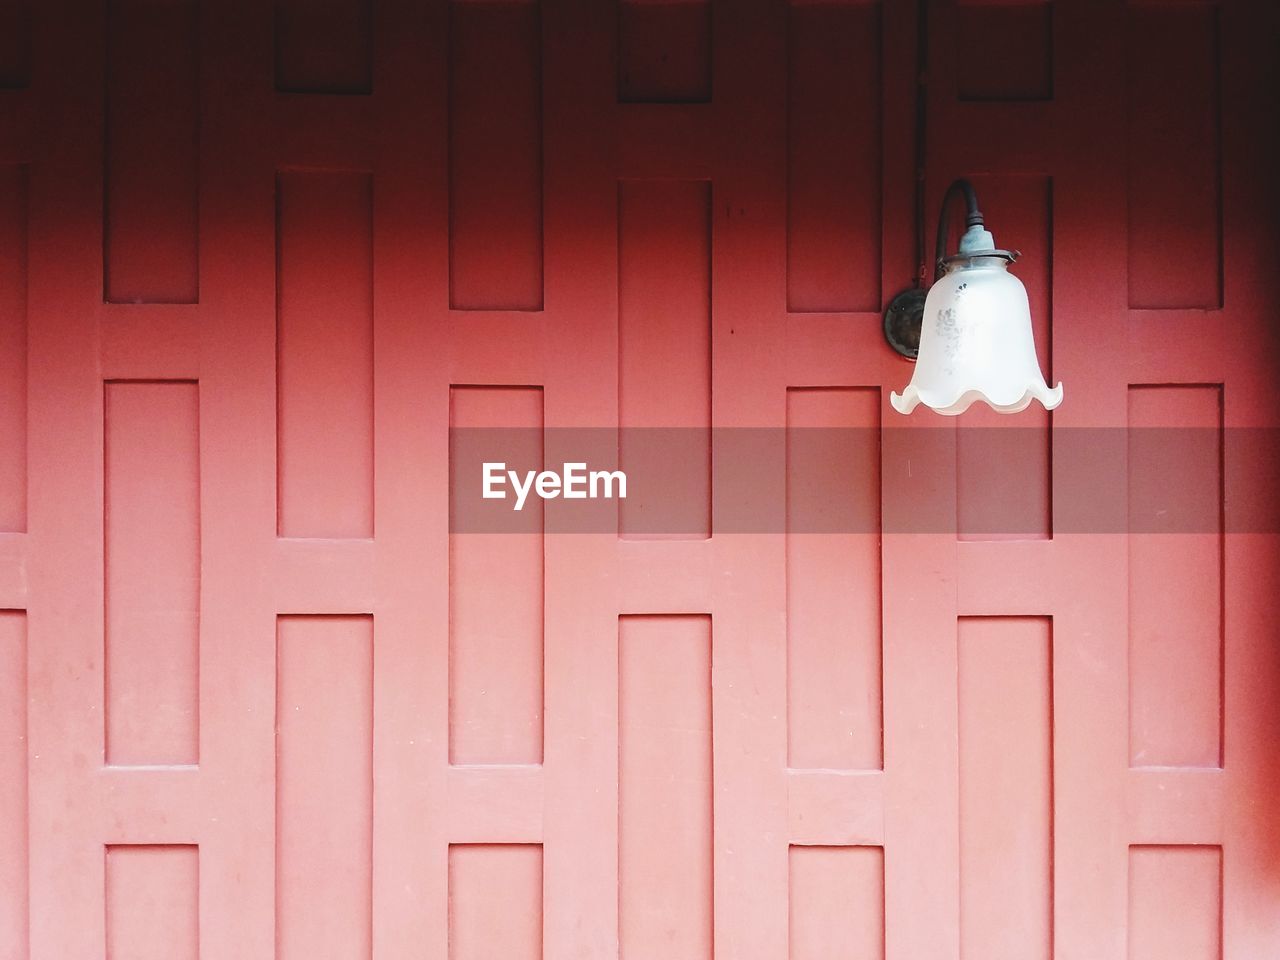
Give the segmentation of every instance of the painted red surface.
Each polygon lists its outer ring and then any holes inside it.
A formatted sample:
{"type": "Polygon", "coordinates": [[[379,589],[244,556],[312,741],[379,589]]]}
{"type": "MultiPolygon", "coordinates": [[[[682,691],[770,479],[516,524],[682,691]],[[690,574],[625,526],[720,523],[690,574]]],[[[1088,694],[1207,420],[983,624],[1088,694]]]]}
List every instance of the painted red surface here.
{"type": "MultiPolygon", "coordinates": [[[[1054,415],[897,418],[885,398],[910,372],[881,340],[880,309],[915,276],[916,4],[862,2],[510,0],[113,0],[112,4],[0,2],[0,959],[479,960],[831,960],[1255,960],[1280,953],[1280,528],[1267,507],[1276,484],[1277,247],[1273,8],[1244,0],[1168,4],[927,2],[926,220],[952,177],[972,177],[999,241],[1019,247],[1044,363],[1068,395],[1054,415]],[[689,484],[678,524],[654,530],[652,489],[609,514],[616,526],[572,535],[541,532],[566,506],[534,507],[524,533],[456,531],[460,475],[449,430],[521,426],[504,453],[512,466],[538,467],[557,428],[680,427],[689,484]],[[746,478],[726,467],[717,428],[768,428],[786,453],[746,478]],[[725,527],[737,497],[756,497],[786,523],[751,533],[725,527]],[[1165,428],[1187,431],[1185,444],[1148,443],[1165,428]]],[[[633,431],[612,446],[625,464],[644,439],[633,431]]]]}

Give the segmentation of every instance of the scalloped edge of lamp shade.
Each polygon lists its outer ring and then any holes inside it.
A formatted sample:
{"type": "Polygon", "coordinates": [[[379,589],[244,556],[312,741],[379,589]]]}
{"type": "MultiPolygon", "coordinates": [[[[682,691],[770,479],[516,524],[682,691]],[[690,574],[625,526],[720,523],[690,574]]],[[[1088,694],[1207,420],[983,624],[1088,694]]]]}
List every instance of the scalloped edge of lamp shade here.
{"type": "Polygon", "coordinates": [[[968,409],[974,402],[982,401],[999,413],[1017,413],[1027,408],[1033,400],[1039,400],[1046,410],[1053,410],[1061,404],[1064,393],[1061,381],[1055,387],[1049,388],[1044,384],[1030,386],[1021,396],[1010,402],[990,398],[983,389],[975,388],[962,391],[957,395],[944,400],[936,397],[925,397],[914,384],[908,384],[901,394],[891,392],[890,401],[895,410],[904,415],[910,414],[921,402],[943,416],[956,416],[968,409]]]}

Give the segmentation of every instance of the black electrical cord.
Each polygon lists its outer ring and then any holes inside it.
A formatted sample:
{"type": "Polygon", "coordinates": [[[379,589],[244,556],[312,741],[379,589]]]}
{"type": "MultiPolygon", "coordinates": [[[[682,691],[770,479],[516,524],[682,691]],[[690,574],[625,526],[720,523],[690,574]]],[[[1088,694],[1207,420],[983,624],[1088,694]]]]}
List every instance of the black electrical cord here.
{"type": "Polygon", "coordinates": [[[925,255],[925,222],[927,103],[928,93],[928,0],[917,0],[916,9],[917,23],[915,129],[915,187],[914,206],[916,254],[916,270],[915,285],[919,290],[927,287],[927,267],[925,255]]]}
{"type": "MultiPolygon", "coordinates": [[[[926,285],[927,268],[925,260],[925,200],[927,181],[927,157],[929,38],[928,33],[930,0],[917,0],[916,9],[917,22],[915,131],[916,175],[915,207],[917,262],[916,287],[923,289],[926,285]]],[[[933,283],[940,279],[946,254],[945,245],[949,227],[948,210],[955,194],[962,193],[966,203],[966,226],[985,225],[972,184],[964,179],[957,179],[949,186],[943,199],[936,241],[933,283]]]]}

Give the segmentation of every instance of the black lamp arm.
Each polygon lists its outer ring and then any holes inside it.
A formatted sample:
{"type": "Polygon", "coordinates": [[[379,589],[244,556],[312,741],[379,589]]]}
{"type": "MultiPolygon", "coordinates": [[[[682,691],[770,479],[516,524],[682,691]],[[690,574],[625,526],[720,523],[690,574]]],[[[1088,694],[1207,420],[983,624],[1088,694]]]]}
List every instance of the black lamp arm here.
{"type": "MultiPolygon", "coordinates": [[[[926,291],[924,284],[926,269],[924,262],[924,224],[918,221],[916,235],[918,258],[918,274],[912,287],[897,294],[885,309],[883,325],[885,337],[891,347],[900,355],[914,361],[918,353],[926,291]]],[[[966,179],[958,179],[950,184],[944,196],[937,231],[934,283],[941,278],[947,256],[946,245],[949,229],[949,211],[956,197],[962,194],[966,204],[966,227],[985,227],[985,222],[972,186],[966,179]]],[[[990,254],[1012,261],[1018,254],[1013,251],[990,250],[990,254]]],[[[917,212],[921,208],[917,194],[917,212]]]]}
{"type": "Polygon", "coordinates": [[[947,255],[946,244],[950,224],[949,211],[954,198],[959,194],[963,194],[966,205],[966,227],[984,226],[984,218],[979,208],[976,194],[970,182],[964,179],[956,179],[949,186],[944,196],[939,217],[935,248],[934,282],[941,278],[943,270],[943,262],[947,255]]]}

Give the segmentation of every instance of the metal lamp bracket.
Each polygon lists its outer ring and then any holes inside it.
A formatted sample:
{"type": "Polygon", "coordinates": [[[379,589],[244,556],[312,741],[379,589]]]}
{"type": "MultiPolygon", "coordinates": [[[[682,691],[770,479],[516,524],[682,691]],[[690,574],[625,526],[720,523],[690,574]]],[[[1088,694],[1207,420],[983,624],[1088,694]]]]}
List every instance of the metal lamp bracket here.
{"type": "Polygon", "coordinates": [[[883,326],[885,339],[893,350],[910,361],[915,361],[918,354],[926,292],[924,288],[917,286],[902,291],[893,298],[884,313],[883,326]]]}
{"type": "MultiPolygon", "coordinates": [[[[934,283],[941,276],[949,262],[961,259],[966,260],[978,257],[1001,257],[1011,262],[1017,258],[1019,252],[995,249],[993,237],[986,229],[974,189],[966,179],[956,179],[948,188],[943,199],[936,236],[934,270],[934,283]],[[966,205],[966,230],[961,240],[958,253],[950,256],[946,254],[946,242],[950,226],[949,211],[954,197],[963,195],[966,205]]],[[[893,350],[910,361],[915,361],[918,353],[926,292],[924,286],[918,285],[899,292],[890,302],[884,313],[883,328],[886,340],[893,350]]]]}

